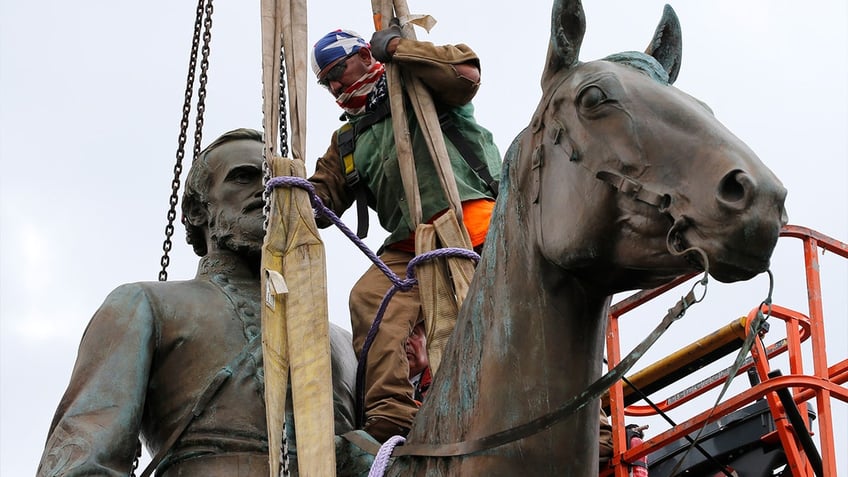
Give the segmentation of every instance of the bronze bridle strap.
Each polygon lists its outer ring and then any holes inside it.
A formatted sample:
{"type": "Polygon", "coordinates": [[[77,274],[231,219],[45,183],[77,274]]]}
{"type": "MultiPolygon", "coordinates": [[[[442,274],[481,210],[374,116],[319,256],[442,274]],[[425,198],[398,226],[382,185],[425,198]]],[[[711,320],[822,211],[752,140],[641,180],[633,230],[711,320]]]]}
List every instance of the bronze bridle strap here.
{"type": "Polygon", "coordinates": [[[707,270],[708,260],[705,252],[698,247],[680,248],[682,242],[680,232],[689,226],[689,217],[675,210],[672,198],[669,194],[662,194],[645,187],[642,183],[634,179],[615,172],[602,170],[595,173],[596,178],[610,185],[618,191],[626,196],[654,207],[662,214],[668,215],[672,221],[672,226],[667,233],[666,242],[667,248],[673,256],[683,256],[695,266],[707,270]],[[697,255],[700,259],[700,263],[694,259],[693,254],[697,255]]]}
{"type": "Polygon", "coordinates": [[[634,199],[656,207],[662,213],[669,213],[668,210],[671,204],[671,197],[667,194],[661,194],[646,188],[639,182],[629,177],[613,172],[603,170],[596,173],[596,178],[612,186],[624,194],[634,199]]]}
{"type": "MultiPolygon", "coordinates": [[[[555,410],[521,425],[480,438],[445,444],[432,443],[413,443],[395,447],[392,456],[455,457],[473,454],[494,448],[535,434],[550,428],[599,398],[610,386],[622,378],[667,329],[675,321],[683,317],[689,307],[701,301],[704,296],[696,297],[693,284],[692,289],[669,310],[659,325],[620,362],[612,369],[585,389],[582,393],[573,397],[555,410]]],[[[380,447],[357,432],[350,432],[341,436],[369,453],[376,455],[380,447]]],[[[694,285],[701,284],[706,288],[707,273],[694,285]]]]}

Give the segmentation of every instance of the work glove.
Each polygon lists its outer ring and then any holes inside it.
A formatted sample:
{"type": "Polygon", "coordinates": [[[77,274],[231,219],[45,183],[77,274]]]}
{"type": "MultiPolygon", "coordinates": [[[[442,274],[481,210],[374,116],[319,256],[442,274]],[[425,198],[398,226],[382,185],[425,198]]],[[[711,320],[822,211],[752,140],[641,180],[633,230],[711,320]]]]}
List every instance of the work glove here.
{"type": "Polygon", "coordinates": [[[402,37],[401,28],[397,25],[392,25],[392,26],[375,32],[372,36],[370,42],[372,56],[379,61],[385,63],[389,62],[391,59],[391,55],[387,50],[389,42],[393,39],[402,37]]]}

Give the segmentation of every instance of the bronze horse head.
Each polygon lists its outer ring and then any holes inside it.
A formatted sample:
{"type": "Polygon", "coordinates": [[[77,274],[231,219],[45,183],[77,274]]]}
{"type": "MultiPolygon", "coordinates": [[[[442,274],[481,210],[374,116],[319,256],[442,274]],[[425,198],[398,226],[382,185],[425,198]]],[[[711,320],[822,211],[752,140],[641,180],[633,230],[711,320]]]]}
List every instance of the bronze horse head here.
{"type": "Polygon", "coordinates": [[[518,168],[518,189],[535,189],[534,209],[540,250],[551,261],[568,270],[581,270],[609,282],[613,291],[656,285],[690,268],[686,260],[702,260],[685,253],[666,254],[658,242],[664,241],[677,253],[695,246],[707,253],[711,275],[726,282],[748,279],[765,270],[786,216],[783,204],[786,192],[780,182],[743,142],[727,130],[704,103],[671,86],[678,74],[682,49],[679,22],[668,5],[647,51],[622,53],[589,63],[580,63],[577,58],[586,23],[579,2],[565,2],[555,5],[552,39],[542,80],[544,95],[529,127],[519,139],[520,154],[533,156],[531,167],[518,168]],[[641,250],[658,250],[666,260],[644,255],[641,250]],[[544,191],[565,188],[554,195],[544,191]],[[562,176],[574,177],[563,185],[562,176]],[[657,274],[659,265],[668,271],[657,274]]]}
{"type": "Polygon", "coordinates": [[[517,137],[507,153],[499,198],[484,251],[440,368],[405,446],[436,449],[428,455],[400,455],[389,470],[389,475],[597,475],[599,404],[592,401],[565,419],[508,442],[492,438],[556,410],[600,377],[606,319],[611,296],[616,292],[658,285],[683,274],[706,268],[718,281],[746,280],[766,270],[781,227],[786,223],[784,186],[754,153],[716,119],[706,105],[672,86],[679,70],[682,46],[679,22],[668,6],[646,52],[625,52],[585,64],[577,60],[586,25],[581,2],[573,0],[554,2],[551,40],[542,80],[543,96],[529,126],[517,137]]]}

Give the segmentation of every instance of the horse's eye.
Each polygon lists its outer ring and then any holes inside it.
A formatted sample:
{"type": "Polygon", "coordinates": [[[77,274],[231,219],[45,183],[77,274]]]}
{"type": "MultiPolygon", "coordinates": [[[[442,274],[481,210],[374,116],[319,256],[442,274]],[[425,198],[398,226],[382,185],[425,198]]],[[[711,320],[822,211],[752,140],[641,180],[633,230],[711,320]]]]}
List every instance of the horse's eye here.
{"type": "Polygon", "coordinates": [[[592,85],[587,87],[581,91],[578,101],[581,107],[590,109],[598,106],[604,102],[607,98],[606,94],[600,87],[592,85]]]}

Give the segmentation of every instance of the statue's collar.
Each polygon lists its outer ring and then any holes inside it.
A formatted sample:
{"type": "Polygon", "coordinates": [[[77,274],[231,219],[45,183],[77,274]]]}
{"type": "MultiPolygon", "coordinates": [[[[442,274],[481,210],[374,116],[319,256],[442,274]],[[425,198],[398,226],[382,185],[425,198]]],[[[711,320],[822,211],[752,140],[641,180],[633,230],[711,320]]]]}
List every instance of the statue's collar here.
{"type": "Polygon", "coordinates": [[[197,278],[209,277],[213,277],[217,275],[223,275],[233,279],[257,279],[257,275],[252,266],[252,261],[244,259],[244,257],[231,252],[223,251],[211,252],[201,259],[198,265],[197,278]]]}

